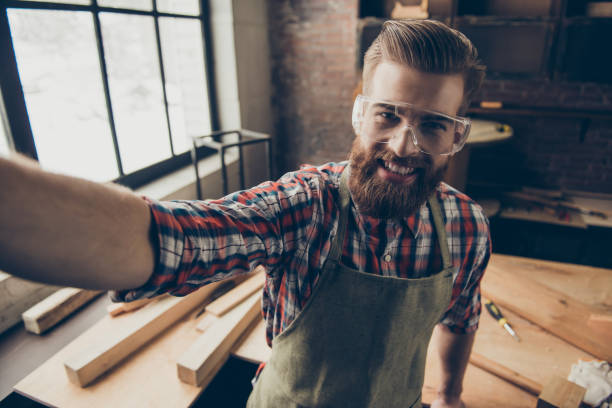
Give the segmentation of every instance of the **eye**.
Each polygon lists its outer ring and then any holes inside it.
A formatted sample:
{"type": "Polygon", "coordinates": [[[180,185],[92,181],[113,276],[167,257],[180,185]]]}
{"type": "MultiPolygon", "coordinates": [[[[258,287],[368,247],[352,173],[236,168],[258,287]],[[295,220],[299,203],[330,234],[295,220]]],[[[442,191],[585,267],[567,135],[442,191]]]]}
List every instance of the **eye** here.
{"type": "Polygon", "coordinates": [[[378,113],[378,116],[385,120],[386,121],[394,121],[398,119],[399,119],[395,113],[391,111],[382,111],[378,113]]]}
{"type": "Polygon", "coordinates": [[[443,122],[431,121],[426,121],[422,123],[421,122],[421,126],[424,130],[435,131],[445,131],[447,130],[447,126],[443,122]]]}

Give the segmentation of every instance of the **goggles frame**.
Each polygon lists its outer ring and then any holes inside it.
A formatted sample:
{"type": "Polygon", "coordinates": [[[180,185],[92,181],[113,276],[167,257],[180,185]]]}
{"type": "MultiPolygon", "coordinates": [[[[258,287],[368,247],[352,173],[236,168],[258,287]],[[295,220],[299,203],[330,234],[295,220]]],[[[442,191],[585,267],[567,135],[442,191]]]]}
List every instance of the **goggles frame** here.
{"type": "MultiPolygon", "coordinates": [[[[352,115],[352,125],[357,135],[360,135],[363,119],[363,103],[367,102],[393,106],[397,111],[398,107],[404,107],[439,116],[461,124],[465,127],[464,133],[459,140],[453,144],[453,148],[450,152],[444,153],[433,153],[426,151],[419,145],[415,130],[412,125],[401,127],[404,128],[410,128],[414,145],[422,152],[429,155],[438,155],[445,156],[452,155],[460,151],[464,146],[468,138],[471,126],[471,121],[468,117],[454,116],[433,110],[422,108],[407,102],[397,102],[375,99],[359,94],[356,98],[353,106],[352,115]]],[[[387,141],[378,141],[378,143],[390,143],[387,141]]]]}

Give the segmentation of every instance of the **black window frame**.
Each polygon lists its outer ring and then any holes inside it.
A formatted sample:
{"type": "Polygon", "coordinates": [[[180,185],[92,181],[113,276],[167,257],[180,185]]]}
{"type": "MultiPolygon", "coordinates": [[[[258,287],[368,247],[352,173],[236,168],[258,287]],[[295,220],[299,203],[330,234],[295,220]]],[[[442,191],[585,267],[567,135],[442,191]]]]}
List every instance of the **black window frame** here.
{"type": "MultiPolygon", "coordinates": [[[[164,67],[159,28],[159,17],[195,19],[200,20],[202,31],[202,42],[204,49],[204,69],[209,105],[209,114],[212,131],[218,131],[218,116],[215,100],[212,48],[208,0],[200,0],[200,14],[196,16],[163,12],[157,12],[157,0],[152,0],[153,10],[149,11],[100,6],[97,0],[91,0],[91,5],[81,5],[52,2],[3,0],[0,5],[0,93],[4,103],[8,128],[10,132],[9,136],[16,151],[32,158],[38,160],[33,133],[31,128],[10,32],[7,9],[39,9],[69,11],[86,11],[92,13],[97,48],[108,116],[118,169],[120,175],[113,181],[131,188],[136,188],[191,163],[191,151],[175,154],[173,144],[169,116],[164,67]],[[133,14],[153,17],[164,104],[172,157],[127,174],[123,170],[121,162],[110,95],[99,15],[102,11],[121,14],[133,14]]],[[[199,158],[215,152],[211,148],[200,147],[199,158]]]]}

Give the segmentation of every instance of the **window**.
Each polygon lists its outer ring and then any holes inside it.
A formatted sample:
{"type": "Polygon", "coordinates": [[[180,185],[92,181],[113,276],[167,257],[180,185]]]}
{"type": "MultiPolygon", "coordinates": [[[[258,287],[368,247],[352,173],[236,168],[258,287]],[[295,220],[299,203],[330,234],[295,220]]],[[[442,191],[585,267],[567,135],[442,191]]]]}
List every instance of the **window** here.
{"type": "Polygon", "coordinates": [[[4,24],[2,35],[7,31],[11,38],[7,44],[14,55],[7,63],[15,68],[1,70],[4,101],[23,101],[25,115],[7,116],[12,129],[27,129],[26,133],[13,132],[16,138],[32,140],[15,140],[15,147],[32,146],[33,152],[25,152],[37,157],[43,168],[99,181],[117,180],[134,188],[167,171],[188,163],[192,136],[208,133],[212,130],[206,60],[206,22],[198,0],[97,0],[35,1],[7,0],[2,5],[4,24]]]}

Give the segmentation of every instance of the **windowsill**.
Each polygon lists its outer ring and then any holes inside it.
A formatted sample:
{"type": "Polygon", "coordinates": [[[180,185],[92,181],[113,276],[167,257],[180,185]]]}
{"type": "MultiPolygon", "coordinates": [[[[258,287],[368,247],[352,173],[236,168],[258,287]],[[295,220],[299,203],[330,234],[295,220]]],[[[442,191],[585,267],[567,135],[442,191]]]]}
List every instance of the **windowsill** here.
{"type": "MultiPolygon", "coordinates": [[[[193,164],[190,164],[136,189],[134,191],[139,194],[158,200],[193,200],[197,199],[195,191],[195,183],[196,179],[193,164]]],[[[221,165],[219,156],[215,154],[199,160],[198,165],[198,170],[200,177],[200,183],[205,182],[217,182],[212,180],[215,174],[221,171],[221,165]]],[[[238,149],[227,149],[225,156],[226,167],[229,167],[238,162],[238,149]]]]}

